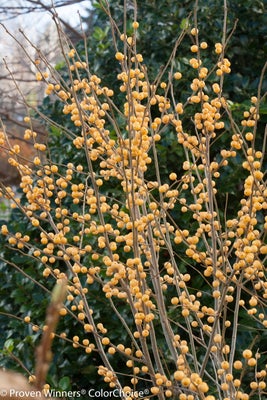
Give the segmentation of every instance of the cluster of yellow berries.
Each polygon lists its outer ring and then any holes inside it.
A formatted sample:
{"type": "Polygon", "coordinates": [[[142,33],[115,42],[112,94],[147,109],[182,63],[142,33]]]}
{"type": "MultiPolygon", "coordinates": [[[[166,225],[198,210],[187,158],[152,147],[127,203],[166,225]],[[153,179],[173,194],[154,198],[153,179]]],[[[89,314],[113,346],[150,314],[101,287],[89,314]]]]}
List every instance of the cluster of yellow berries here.
{"type": "MultiPolygon", "coordinates": [[[[195,56],[188,62],[195,72],[195,77],[190,84],[191,94],[185,102],[177,101],[169,89],[174,81],[182,79],[182,72],[176,71],[170,77],[170,82],[149,83],[142,55],[133,52],[139,22],[133,21],[134,37],[119,36],[124,44],[124,52],[117,51],[115,57],[122,71],[117,75],[119,91],[126,96],[122,109],[118,111],[113,90],[103,85],[99,77],[89,73],[87,63],[80,61],[74,48],[68,52],[72,85],[67,88],[49,78],[47,73],[37,72],[36,79],[46,81],[46,95],[56,95],[62,102],[62,112],[76,129],[68,132],[73,148],[86,154],[86,164],[70,162],[66,165],[41,159],[46,146],[38,142],[29,117],[24,118],[29,125],[23,138],[33,140],[37,153],[32,168],[24,166],[16,159],[21,150],[17,145],[10,148],[10,164],[18,168],[21,174],[20,187],[25,196],[26,202],[14,201],[14,206],[22,210],[34,228],[33,235],[9,231],[7,224],[1,226],[1,233],[7,237],[8,245],[40,261],[43,266],[43,276],[48,279],[68,279],[67,301],[60,311],[60,316],[71,315],[81,324],[82,332],[68,339],[63,331],[59,336],[62,340],[69,340],[74,348],[81,349],[88,354],[98,350],[106,364],[98,366],[98,373],[111,388],[118,387],[119,377],[111,367],[113,355],[120,353],[129,371],[131,387],[125,387],[130,391],[144,379],[151,381],[151,394],[169,398],[179,393],[179,400],[215,400],[215,396],[209,393],[213,380],[217,381],[222,400],[236,399],[249,400],[249,395],[242,386],[242,368],[254,369],[261,355],[245,348],[240,360],[236,357],[230,337],[233,321],[228,308],[245,309],[248,315],[260,322],[263,328],[267,326],[266,310],[267,284],[264,267],[267,251],[263,233],[267,226],[266,216],[262,228],[259,214],[267,209],[267,193],[262,166],[263,153],[252,148],[255,132],[251,132],[258,120],[258,100],[255,96],[239,127],[234,125],[228,149],[222,149],[217,158],[211,159],[211,147],[220,134],[224,133],[226,116],[231,114],[227,100],[223,96],[222,75],[230,73],[230,61],[224,57],[223,43],[215,43],[215,53],[219,58],[214,74],[203,65],[200,54],[209,47],[206,42],[194,42],[190,49],[195,56]],[[218,210],[216,194],[220,189],[218,180],[227,167],[229,158],[233,157],[245,155],[243,167],[247,174],[244,183],[243,197],[236,218],[227,219],[227,210],[218,210]],[[99,285],[107,305],[118,318],[131,343],[131,348],[112,342],[108,328],[103,326],[90,306],[90,286],[99,285]],[[173,170],[164,181],[161,177],[161,162],[157,145],[169,130],[176,131],[177,141],[184,153],[179,176],[173,170]],[[172,358],[172,368],[166,368],[164,356],[160,354],[157,343],[158,329],[164,338],[167,357],[172,358]],[[132,320],[131,330],[115,305],[123,303],[132,320]],[[203,373],[197,354],[199,348],[205,363],[213,366],[213,372],[203,373]],[[121,189],[119,198],[106,193],[105,186],[114,184],[121,189]],[[200,279],[205,285],[204,291],[194,289],[194,278],[200,279]],[[155,181],[147,178],[151,164],[155,170],[155,181]],[[190,121],[192,129],[188,128],[188,113],[191,109],[190,121]],[[84,70],[88,73],[88,78],[80,78],[84,70]],[[62,263],[67,267],[63,270],[58,266],[62,263]]],[[[265,390],[266,369],[261,369],[250,383],[251,392],[265,390]]],[[[190,34],[197,39],[199,32],[194,27],[190,34]]],[[[5,138],[0,134],[0,146],[4,146],[5,138]]],[[[24,319],[25,323],[32,323],[28,314],[24,319]]],[[[7,188],[8,196],[13,197],[11,189],[7,188]]]]}

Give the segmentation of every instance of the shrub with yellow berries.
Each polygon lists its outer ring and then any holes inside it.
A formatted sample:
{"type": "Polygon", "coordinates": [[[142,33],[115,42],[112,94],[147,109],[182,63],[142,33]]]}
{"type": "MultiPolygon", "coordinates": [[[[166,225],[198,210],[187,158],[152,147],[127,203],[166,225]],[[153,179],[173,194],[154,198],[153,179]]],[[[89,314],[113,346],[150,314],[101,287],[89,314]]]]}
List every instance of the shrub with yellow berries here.
{"type": "MultiPolygon", "coordinates": [[[[174,397],[180,400],[214,400],[217,392],[221,399],[261,399],[265,392],[266,368],[261,338],[257,335],[258,329],[266,339],[266,308],[267,286],[265,270],[267,248],[265,243],[267,194],[264,166],[264,148],[255,141],[260,115],[261,85],[240,120],[236,120],[231,101],[224,95],[224,83],[231,72],[231,62],[227,57],[226,29],[221,40],[211,45],[200,26],[184,30],[167,64],[154,80],[150,77],[145,58],[138,50],[141,23],[136,9],[131,22],[122,29],[110,15],[114,39],[115,87],[109,87],[90,68],[88,60],[81,59],[77,50],[71,47],[66,52],[69,76],[67,84],[55,75],[37,70],[36,79],[47,85],[46,94],[56,99],[61,108],[61,123],[54,122],[55,138],[67,144],[67,154],[57,155],[50,143],[44,144],[37,141],[28,115],[23,119],[28,126],[23,139],[33,140],[37,154],[32,164],[26,166],[18,160],[19,146],[9,146],[9,163],[19,170],[21,199],[10,188],[1,183],[1,195],[12,202],[13,216],[21,217],[16,229],[8,224],[1,224],[1,240],[7,251],[2,257],[11,272],[15,270],[46,294],[55,282],[67,280],[66,302],[59,309],[61,332],[51,332],[52,337],[93,366],[110,391],[116,388],[122,393],[149,388],[149,394],[161,400],[174,397]],[[192,79],[175,67],[180,41],[186,34],[192,42],[188,47],[187,70],[192,79]],[[236,165],[243,178],[237,208],[232,211],[230,187],[234,169],[230,165],[236,165]],[[175,163],[164,165],[163,158],[171,136],[176,155],[175,163]],[[188,97],[179,96],[178,85],[187,85],[188,97]],[[207,54],[216,61],[212,68],[207,61],[207,54]],[[245,334],[245,323],[249,328],[249,334],[245,334]],[[7,258],[5,254],[14,254],[14,258],[7,258]],[[68,151],[74,156],[68,160],[68,151]]],[[[16,316],[25,329],[35,332],[48,329],[34,313],[22,306],[23,315],[16,316]]],[[[0,146],[4,147],[4,134],[0,146]]]]}

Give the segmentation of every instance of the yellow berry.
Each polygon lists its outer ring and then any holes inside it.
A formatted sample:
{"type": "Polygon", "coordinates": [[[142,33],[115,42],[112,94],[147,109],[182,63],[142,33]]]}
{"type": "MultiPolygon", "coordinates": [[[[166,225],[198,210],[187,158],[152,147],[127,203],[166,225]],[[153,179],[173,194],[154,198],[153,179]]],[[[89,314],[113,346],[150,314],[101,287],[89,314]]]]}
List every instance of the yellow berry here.
{"type": "Polygon", "coordinates": [[[154,395],[158,394],[160,389],[158,387],[154,386],[150,388],[151,393],[154,395]]]}
{"type": "Polygon", "coordinates": [[[247,349],[242,352],[244,353],[242,353],[244,358],[246,359],[250,359],[252,356],[252,351],[248,349],[247,349]]]}
{"type": "Polygon", "coordinates": [[[221,389],[224,391],[228,390],[229,386],[229,384],[225,382],[224,381],[221,385],[221,389]]]}
{"type": "Polygon", "coordinates": [[[138,29],[139,25],[140,24],[136,21],[135,20],[132,24],[132,26],[134,29],[138,29]]]}
{"type": "Polygon", "coordinates": [[[85,324],[84,326],[84,330],[87,332],[92,332],[94,328],[93,329],[93,325],[89,324],[85,324]]]}
{"type": "Polygon", "coordinates": [[[71,49],[68,54],[68,56],[69,58],[73,58],[75,55],[75,49],[71,49]]]}
{"type": "Polygon", "coordinates": [[[192,28],[191,31],[191,35],[196,36],[198,33],[198,29],[196,28],[192,28]]]}
{"type": "Polygon", "coordinates": [[[112,355],[115,354],[116,350],[114,347],[109,347],[108,352],[108,353],[112,355]]]}
{"type": "Polygon", "coordinates": [[[249,301],[250,306],[253,307],[257,305],[258,303],[258,301],[256,297],[254,296],[253,295],[249,301]]]}
{"type": "Polygon", "coordinates": [[[206,49],[208,46],[207,42],[201,42],[200,45],[201,49],[206,49]]]}
{"type": "Polygon", "coordinates": [[[143,354],[141,350],[137,350],[135,353],[136,357],[140,358],[144,355],[143,354]]]}
{"type": "Polygon", "coordinates": [[[260,381],[258,384],[259,388],[262,390],[266,388],[266,383],[264,381],[260,381]]]}
{"type": "Polygon", "coordinates": [[[245,135],[246,140],[248,141],[252,141],[254,137],[254,136],[252,132],[247,132],[245,135]]]}
{"type": "Polygon", "coordinates": [[[198,391],[203,392],[201,393],[206,393],[209,389],[209,387],[206,382],[202,382],[198,385],[197,389],[198,387],[198,391]]]}
{"type": "Polygon", "coordinates": [[[175,72],[174,75],[174,79],[178,80],[182,78],[182,74],[179,72],[175,72]]]}
{"type": "Polygon", "coordinates": [[[174,372],[174,379],[180,381],[185,377],[185,375],[183,371],[178,370],[174,372]]]}
{"type": "Polygon", "coordinates": [[[102,340],[102,344],[104,345],[108,345],[110,343],[110,339],[107,337],[103,337],[102,340]]]}
{"type": "Polygon", "coordinates": [[[258,388],[258,383],[256,381],[252,381],[250,384],[251,389],[255,390],[256,389],[258,388]]]}
{"type": "Polygon", "coordinates": [[[248,358],[247,364],[252,367],[254,367],[257,363],[256,359],[252,357],[249,359],[248,358]]]}
{"type": "Polygon", "coordinates": [[[220,91],[221,90],[219,84],[218,83],[214,83],[212,86],[214,93],[218,94],[220,91]]]}
{"type": "Polygon", "coordinates": [[[182,312],[183,317],[188,317],[190,313],[188,309],[183,309],[182,312]]]}
{"type": "Polygon", "coordinates": [[[121,52],[118,52],[115,54],[115,58],[119,61],[123,61],[125,57],[124,56],[121,52]]]}
{"type": "Polygon", "coordinates": [[[171,397],[173,393],[172,392],[170,389],[167,389],[165,392],[165,396],[167,397],[171,397]]]}
{"type": "Polygon", "coordinates": [[[225,370],[229,368],[229,362],[227,361],[222,361],[221,363],[221,367],[225,370]]]}
{"type": "Polygon", "coordinates": [[[254,173],[254,175],[255,179],[260,180],[263,178],[263,172],[262,172],[258,170],[257,169],[254,173]]]}
{"type": "Polygon", "coordinates": [[[39,72],[37,72],[36,75],[36,79],[37,81],[41,81],[42,79],[43,78],[41,73],[39,72]]]}
{"type": "Polygon", "coordinates": [[[216,43],[215,46],[215,53],[217,54],[221,54],[223,49],[222,44],[220,43],[216,43]]]}
{"type": "Polygon", "coordinates": [[[85,314],[83,313],[79,313],[78,316],[79,321],[80,320],[84,320],[85,318],[85,314]]]}
{"type": "Polygon", "coordinates": [[[34,227],[38,227],[39,225],[39,220],[38,220],[34,218],[33,218],[31,222],[34,227]]]}
{"type": "Polygon", "coordinates": [[[191,51],[195,53],[198,51],[198,46],[196,45],[192,45],[191,47],[191,51]]]}
{"type": "Polygon", "coordinates": [[[172,173],[169,175],[169,179],[173,181],[174,181],[178,178],[177,177],[176,173],[172,173]]]}
{"type": "Polygon", "coordinates": [[[181,380],[181,384],[186,387],[188,387],[189,386],[191,382],[190,378],[186,377],[185,377],[181,380]]]}

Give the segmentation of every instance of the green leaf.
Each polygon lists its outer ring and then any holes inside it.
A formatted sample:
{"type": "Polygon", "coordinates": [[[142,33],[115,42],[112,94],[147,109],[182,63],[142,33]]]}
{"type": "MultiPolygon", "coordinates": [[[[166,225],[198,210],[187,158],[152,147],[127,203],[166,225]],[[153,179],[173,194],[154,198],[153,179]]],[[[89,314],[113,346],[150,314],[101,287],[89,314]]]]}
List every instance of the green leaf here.
{"type": "Polygon", "coordinates": [[[260,111],[259,109],[260,113],[261,114],[267,114],[267,105],[263,105],[265,106],[260,106],[260,111]]]}
{"type": "Polygon", "coordinates": [[[101,41],[104,40],[107,35],[109,28],[110,27],[106,27],[105,30],[101,29],[100,27],[96,27],[94,30],[93,35],[94,39],[99,40],[97,41],[101,41]]]}
{"type": "Polygon", "coordinates": [[[55,69],[55,70],[59,71],[65,66],[65,62],[60,62],[56,64],[55,69]]]}
{"type": "Polygon", "coordinates": [[[9,339],[5,341],[4,346],[4,350],[9,351],[7,352],[12,352],[14,348],[14,343],[13,339],[9,339]]]}
{"type": "Polygon", "coordinates": [[[187,30],[189,28],[190,24],[189,19],[187,18],[183,18],[180,24],[180,28],[183,30],[187,30]]]}
{"type": "Polygon", "coordinates": [[[66,377],[61,378],[59,382],[59,386],[60,390],[69,390],[70,388],[70,378],[66,376],[66,377]]]}

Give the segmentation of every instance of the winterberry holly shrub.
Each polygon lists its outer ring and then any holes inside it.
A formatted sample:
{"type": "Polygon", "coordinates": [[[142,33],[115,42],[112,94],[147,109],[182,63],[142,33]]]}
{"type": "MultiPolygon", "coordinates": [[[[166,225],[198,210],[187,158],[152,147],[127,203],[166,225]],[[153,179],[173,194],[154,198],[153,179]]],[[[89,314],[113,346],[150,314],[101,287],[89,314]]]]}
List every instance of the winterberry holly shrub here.
{"type": "MultiPolygon", "coordinates": [[[[59,30],[63,55],[68,69],[68,79],[63,80],[41,54],[36,67],[36,81],[45,86],[46,95],[57,101],[61,108],[61,124],[42,114],[54,135],[63,136],[66,153],[74,154],[73,159],[56,158],[48,136],[47,144],[37,142],[32,125],[32,110],[25,100],[26,111],[25,121],[28,125],[23,139],[33,141],[37,154],[31,165],[24,165],[19,158],[20,146],[8,146],[8,137],[3,129],[0,138],[0,145],[10,153],[9,163],[20,171],[22,196],[16,196],[12,189],[1,184],[1,195],[11,200],[19,229],[11,229],[15,224],[1,224],[1,243],[9,250],[0,257],[6,264],[11,276],[14,269],[45,297],[57,281],[67,280],[67,292],[65,304],[59,311],[61,321],[54,335],[56,360],[66,357],[69,351],[82,356],[84,364],[93,366],[110,391],[118,388],[121,398],[129,400],[135,398],[137,392],[147,390],[147,398],[190,400],[259,400],[266,396],[266,358],[264,345],[267,324],[266,311],[267,286],[265,270],[266,262],[267,195],[264,153],[265,140],[257,141],[259,110],[266,94],[261,91],[266,65],[263,69],[257,93],[251,98],[241,120],[236,119],[231,107],[233,100],[224,97],[224,85],[231,73],[231,60],[227,57],[226,12],[223,33],[216,43],[210,43],[205,32],[197,24],[189,31],[182,31],[174,46],[168,62],[153,81],[142,55],[138,51],[138,42],[142,40],[138,19],[138,7],[125,11],[123,30],[112,18],[108,2],[104,1],[100,4],[110,18],[110,27],[114,41],[115,87],[106,86],[59,30]],[[177,148],[177,161],[167,173],[160,156],[163,141],[174,137],[177,148]],[[188,77],[174,67],[184,35],[189,35],[191,43],[188,47],[188,77]],[[227,186],[232,187],[234,169],[230,166],[237,165],[242,181],[236,194],[239,200],[236,210],[231,208],[231,195],[227,195],[227,186]],[[185,99],[179,97],[179,84],[187,85],[189,96],[185,99]],[[57,353],[57,347],[63,344],[66,352],[57,353]],[[206,64],[204,60],[216,58],[212,66],[206,64]],[[133,34],[128,35],[126,28],[130,23],[133,34]]],[[[30,336],[47,329],[40,317],[27,301],[16,317],[30,336]]],[[[31,381],[35,381],[34,366],[26,368],[31,381]]]]}

